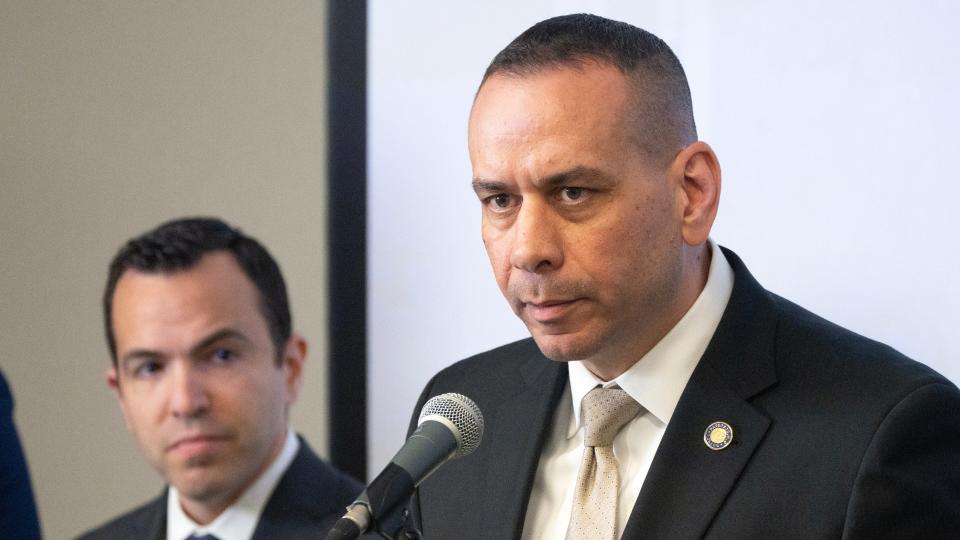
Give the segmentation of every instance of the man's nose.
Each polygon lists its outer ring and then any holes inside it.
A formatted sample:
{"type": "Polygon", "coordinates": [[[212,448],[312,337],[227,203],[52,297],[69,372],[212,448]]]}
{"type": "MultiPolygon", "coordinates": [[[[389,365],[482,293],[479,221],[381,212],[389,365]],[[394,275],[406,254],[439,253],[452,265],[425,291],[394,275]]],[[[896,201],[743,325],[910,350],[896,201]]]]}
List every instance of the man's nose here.
{"type": "Polygon", "coordinates": [[[209,406],[209,399],[203,374],[191,366],[189,361],[177,362],[171,374],[171,392],[170,405],[172,416],[179,418],[192,418],[200,416],[206,412],[209,406]]]}
{"type": "Polygon", "coordinates": [[[513,226],[513,243],[510,257],[512,266],[529,272],[542,272],[558,268],[563,264],[563,256],[562,235],[558,227],[557,216],[553,215],[545,202],[536,200],[527,200],[520,208],[513,226]]]}

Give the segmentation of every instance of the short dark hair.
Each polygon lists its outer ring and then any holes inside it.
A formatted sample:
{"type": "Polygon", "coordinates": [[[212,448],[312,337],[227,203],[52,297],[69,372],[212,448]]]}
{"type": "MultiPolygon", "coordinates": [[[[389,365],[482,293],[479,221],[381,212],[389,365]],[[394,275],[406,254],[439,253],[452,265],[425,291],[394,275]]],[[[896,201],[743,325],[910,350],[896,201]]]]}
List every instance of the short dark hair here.
{"type": "Polygon", "coordinates": [[[291,318],[285,283],[278,265],[262,244],[219,219],[207,217],[192,217],[172,220],[126,242],[111,261],[103,300],[103,308],[107,342],[114,366],[117,366],[117,351],[112,319],[113,296],[119,279],[128,269],[149,273],[172,273],[193,268],[204,255],[221,250],[231,253],[242,270],[257,288],[260,298],[260,309],[267,323],[276,352],[278,364],[281,360],[283,349],[291,334],[291,318]]]}
{"type": "Polygon", "coordinates": [[[627,76],[631,76],[636,85],[635,113],[644,121],[643,134],[639,135],[641,146],[655,155],[669,148],[682,147],[695,141],[697,137],[689,86],[680,61],[666,43],[654,34],[629,24],[590,14],[573,14],[555,17],[539,22],[522,33],[495,56],[484,75],[479,88],[493,75],[504,74],[521,77],[535,74],[547,69],[568,67],[578,69],[590,64],[611,65],[627,76]]]}

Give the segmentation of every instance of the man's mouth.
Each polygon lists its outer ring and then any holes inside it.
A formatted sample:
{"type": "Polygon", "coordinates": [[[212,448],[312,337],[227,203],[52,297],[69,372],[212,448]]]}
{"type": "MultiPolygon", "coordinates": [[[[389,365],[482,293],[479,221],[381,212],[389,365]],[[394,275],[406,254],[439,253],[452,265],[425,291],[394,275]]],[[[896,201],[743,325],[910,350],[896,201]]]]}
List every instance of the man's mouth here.
{"type": "Polygon", "coordinates": [[[199,435],[192,435],[179,438],[172,444],[167,447],[167,452],[174,452],[189,457],[210,453],[226,442],[226,436],[201,434],[199,435]]]}
{"type": "Polygon", "coordinates": [[[576,306],[580,302],[581,298],[573,298],[571,299],[549,299],[533,302],[522,302],[523,310],[535,321],[542,324],[548,324],[557,322],[569,314],[576,306]]]}

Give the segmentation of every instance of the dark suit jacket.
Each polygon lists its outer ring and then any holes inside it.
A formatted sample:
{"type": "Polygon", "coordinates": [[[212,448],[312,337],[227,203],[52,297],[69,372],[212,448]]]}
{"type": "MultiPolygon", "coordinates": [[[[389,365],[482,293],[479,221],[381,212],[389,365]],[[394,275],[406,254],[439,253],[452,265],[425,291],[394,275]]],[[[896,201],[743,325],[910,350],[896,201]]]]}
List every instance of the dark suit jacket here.
{"type": "MultiPolygon", "coordinates": [[[[309,447],[304,439],[300,438],[300,449],[267,502],[253,535],[253,540],[294,539],[314,539],[323,538],[335,521],[343,515],[346,506],[354,500],[363,487],[360,483],[321,460],[309,447]]],[[[144,505],[100,527],[81,536],[80,540],[114,540],[119,539],[142,540],[164,540],[166,536],[167,502],[166,488],[161,495],[144,505]]]]}
{"type": "MultiPolygon", "coordinates": [[[[685,389],[665,433],[625,529],[623,538],[960,538],[960,391],[943,377],[886,346],[847,331],[761,288],[734,253],[724,251],[736,275],[733,293],[719,326],[685,389]],[[728,422],[734,429],[733,443],[721,452],[708,449],[702,440],[707,426],[717,420],[728,422]]],[[[410,508],[426,539],[519,539],[541,450],[552,424],[553,414],[567,382],[567,365],[546,359],[529,338],[467,359],[440,372],[427,384],[416,410],[432,395],[457,391],[474,399],[485,415],[486,431],[476,453],[447,464],[421,484],[410,508]]]]}
{"type": "Polygon", "coordinates": [[[21,540],[40,539],[40,532],[38,518],[26,462],[13,419],[14,400],[5,379],[0,372],[0,538],[15,538],[21,540]]]}

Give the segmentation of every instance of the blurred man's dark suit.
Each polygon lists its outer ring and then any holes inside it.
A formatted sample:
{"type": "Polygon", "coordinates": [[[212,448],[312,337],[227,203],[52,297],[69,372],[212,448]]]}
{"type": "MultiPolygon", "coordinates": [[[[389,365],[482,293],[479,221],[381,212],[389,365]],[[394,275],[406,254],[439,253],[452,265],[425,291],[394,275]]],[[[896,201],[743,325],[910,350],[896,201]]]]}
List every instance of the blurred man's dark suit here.
{"type": "MultiPolygon", "coordinates": [[[[734,289],[716,333],[686,387],[661,442],[623,535],[626,539],[749,538],[960,538],[960,392],[948,380],[888,347],[845,330],[761,288],[734,253],[723,250],[735,273],[734,289]],[[717,420],[733,426],[733,444],[721,451],[709,450],[703,441],[706,427],[717,420]]],[[[486,417],[486,433],[476,453],[445,465],[421,485],[411,507],[427,538],[520,539],[528,499],[542,449],[567,382],[567,364],[546,360],[530,338],[467,359],[440,372],[427,385],[415,411],[432,395],[459,391],[475,400],[486,417]]]]}
{"type": "MultiPolygon", "coordinates": [[[[363,487],[359,482],[332,467],[320,459],[301,437],[298,452],[265,505],[253,535],[253,540],[281,539],[313,539],[324,538],[334,522],[342,516],[345,508],[359,494],[363,487]]],[[[139,540],[165,540],[167,516],[167,489],[162,494],[148,503],[80,537],[80,540],[134,539],[139,540]]]]}

